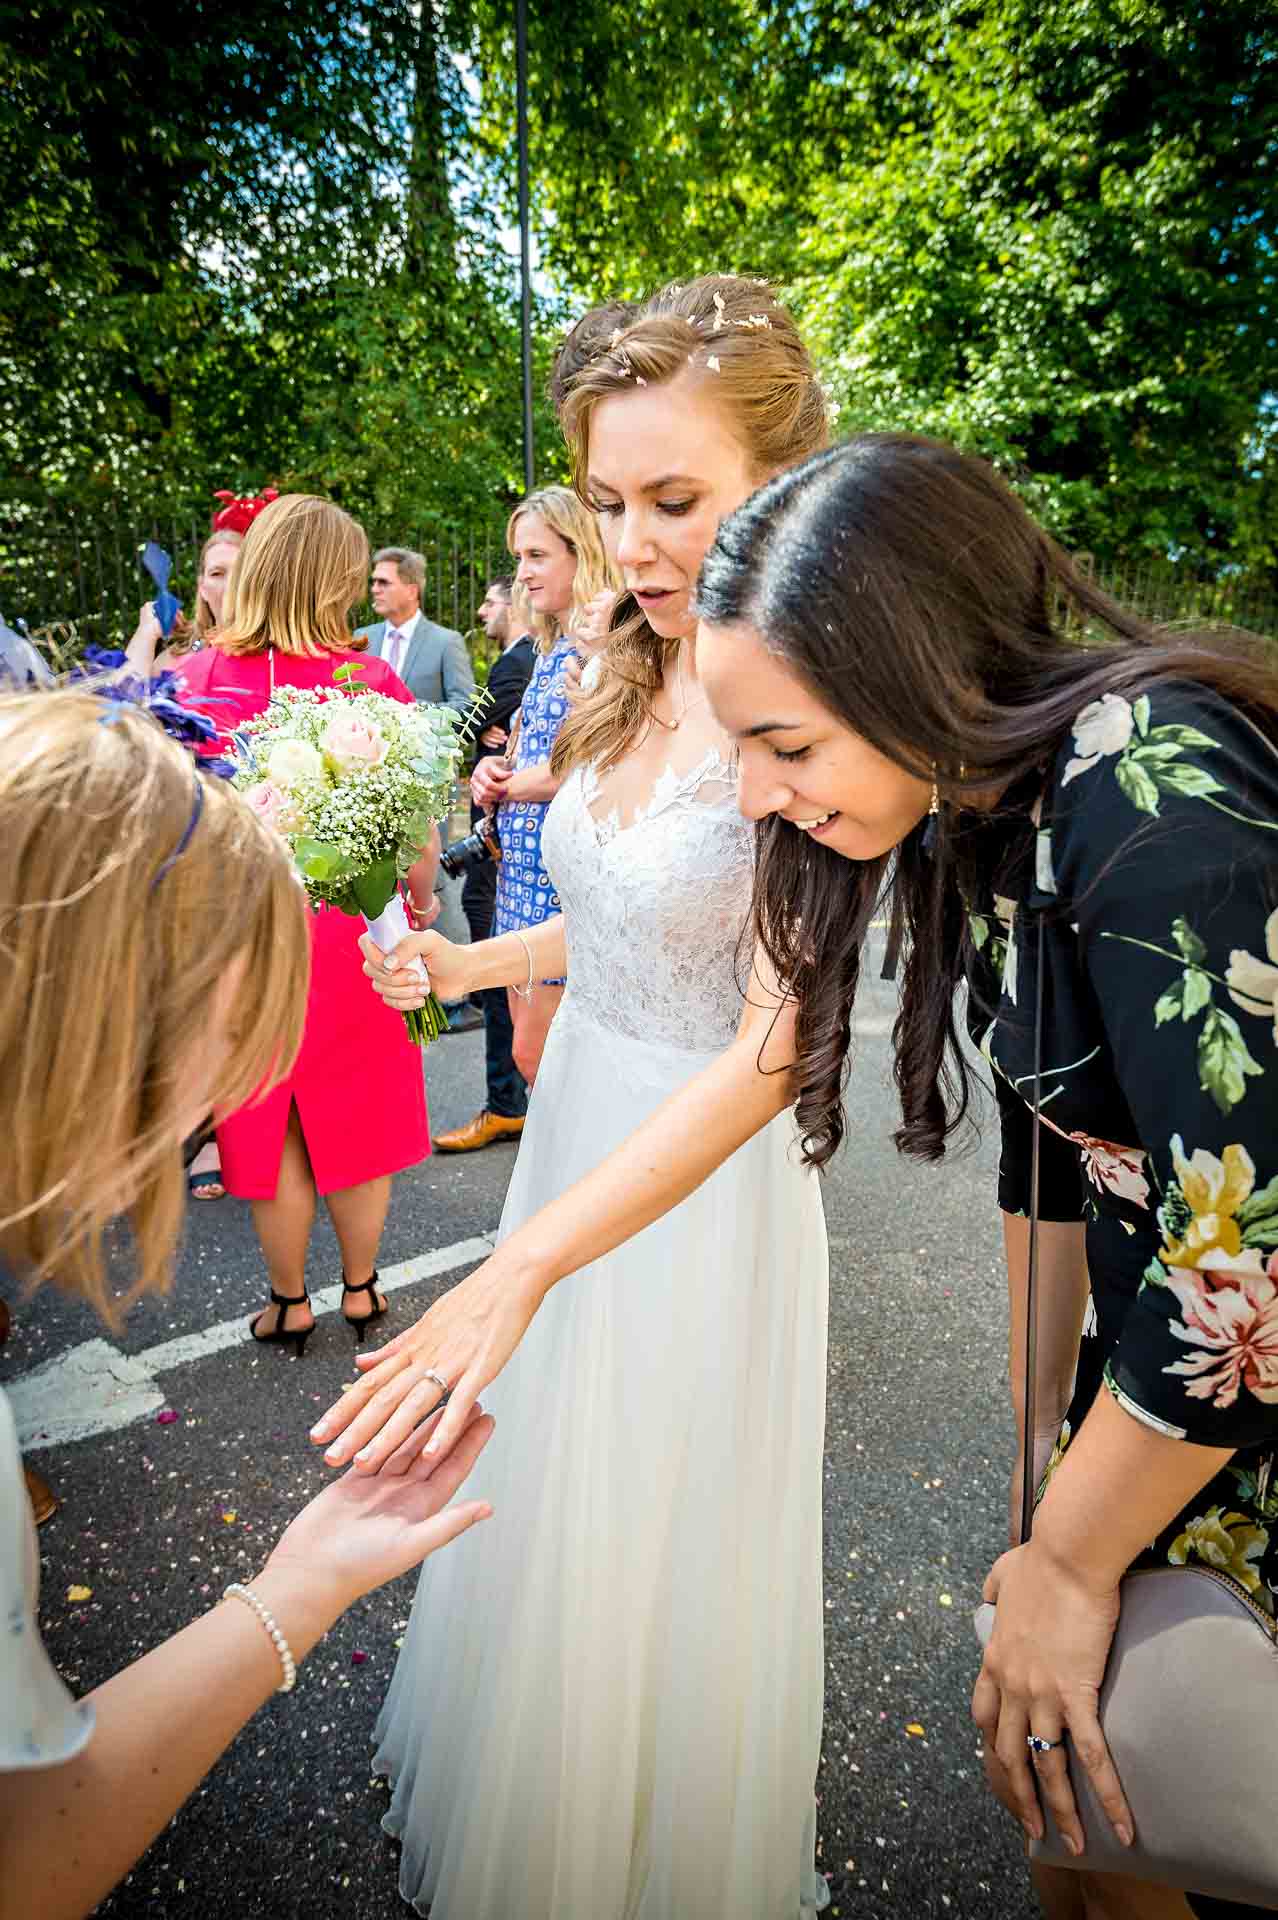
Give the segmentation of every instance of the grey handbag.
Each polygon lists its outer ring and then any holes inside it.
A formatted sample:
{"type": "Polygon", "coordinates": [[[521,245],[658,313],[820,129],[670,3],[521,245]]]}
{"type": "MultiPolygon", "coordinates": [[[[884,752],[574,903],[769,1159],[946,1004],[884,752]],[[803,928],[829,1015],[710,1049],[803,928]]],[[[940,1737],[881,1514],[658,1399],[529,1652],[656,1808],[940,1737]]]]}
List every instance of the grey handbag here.
{"type": "MultiPolygon", "coordinates": [[[[1236,1579],[1210,1568],[1168,1566],[1130,1572],[1120,1584],[1121,1609],[1099,1700],[1100,1721],[1135,1822],[1132,1848],[1120,1845],[1082,1767],[1067,1753],[1070,1779],[1087,1841],[1080,1858],[1070,1855],[1044,1806],[1045,1839],[1030,1844],[1031,1857],[1053,1866],[1127,1876],[1278,1912],[1278,1626],[1236,1579]]],[[[1026,1339],[1026,1435],[1032,1434],[1037,1315],[1038,1178],[1044,971],[1043,918],[1039,915],[1035,1025],[1034,1120],[1026,1339]]],[[[1034,1508],[1033,1445],[1027,1443],[1022,1494],[1022,1540],[1030,1536],[1034,1508]]],[[[973,1617],[982,1649],[993,1633],[996,1608],[984,1603],[973,1617]]]]}

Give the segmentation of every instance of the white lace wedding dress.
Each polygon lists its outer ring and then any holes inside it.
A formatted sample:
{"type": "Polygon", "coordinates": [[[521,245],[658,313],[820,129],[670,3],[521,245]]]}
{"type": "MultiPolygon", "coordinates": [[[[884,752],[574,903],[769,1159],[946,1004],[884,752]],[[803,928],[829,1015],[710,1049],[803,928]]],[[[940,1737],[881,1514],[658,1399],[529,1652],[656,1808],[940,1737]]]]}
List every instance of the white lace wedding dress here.
{"type": "MultiPolygon", "coordinates": [[[[427,1564],[377,1734],[375,1768],[393,1781],[387,1829],[403,1841],[400,1892],[434,1920],[799,1920],[829,1897],[814,1869],[814,1785],[822,1718],[821,1514],[828,1260],[818,1179],[800,1167],[789,1113],[744,1147],[695,1194],[628,1244],[554,1288],[507,1369],[484,1395],[498,1427],[465,1492],[492,1500],[495,1517],[427,1564]]],[[[566,916],[569,986],[549,1036],[503,1216],[504,1234],[585,1173],[733,1038],[742,1008],[733,956],[750,894],[751,845],[724,762],[715,753],[681,776],[669,771],[630,824],[609,817],[593,773],[571,775],[548,813],[542,846],[566,916]]]]}

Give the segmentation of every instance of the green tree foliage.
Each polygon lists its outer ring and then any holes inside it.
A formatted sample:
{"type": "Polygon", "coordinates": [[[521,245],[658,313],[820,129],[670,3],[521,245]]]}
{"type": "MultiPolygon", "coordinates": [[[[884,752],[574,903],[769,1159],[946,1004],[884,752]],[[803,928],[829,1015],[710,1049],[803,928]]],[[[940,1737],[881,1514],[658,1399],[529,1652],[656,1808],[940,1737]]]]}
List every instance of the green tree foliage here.
{"type": "MultiPolygon", "coordinates": [[[[1278,17],[1271,0],[614,0],[536,0],[529,8],[534,203],[540,264],[539,366],[561,324],[590,302],[710,268],[766,272],[788,289],[848,424],[892,424],[937,432],[995,456],[1062,538],[1111,567],[1168,554],[1188,573],[1278,584],[1278,318],[1275,314],[1278,17]]],[[[330,492],[382,530],[501,517],[521,481],[514,215],[514,50],[511,0],[288,0],[278,8],[175,0],[161,16],[114,0],[0,2],[0,478],[6,501],[54,496],[202,507],[214,485],[298,484],[330,492]]],[[[557,439],[539,398],[539,453],[546,478],[561,470],[557,439]]]]}
{"type": "MultiPolygon", "coordinates": [[[[787,285],[843,409],[844,424],[906,425],[955,439],[997,458],[1063,538],[1111,563],[1144,552],[1171,554],[1205,575],[1233,565],[1278,578],[1275,166],[1278,162],[1278,15],[1266,0],[1039,0],[826,0],[793,8],[731,0],[630,0],[623,6],[535,9],[532,50],[545,263],[564,288],[609,296],[714,267],[765,270],[787,285]]],[[[510,88],[494,90],[489,125],[508,121],[510,88]]],[[[487,27],[497,44],[508,30],[497,11],[487,27]]]]}
{"type": "Polygon", "coordinates": [[[871,90],[873,120],[857,166],[814,186],[796,275],[809,321],[850,417],[879,424],[907,422],[994,455],[1015,474],[1054,527],[1070,542],[1112,559],[1144,549],[1177,554],[1208,574],[1229,563],[1278,573],[1271,397],[1278,365],[1273,168],[1278,157],[1278,33],[1259,8],[1215,0],[1201,7],[1073,0],[1051,7],[1004,0],[997,6],[946,5],[932,11],[913,38],[914,53],[871,90]]]}
{"type": "Polygon", "coordinates": [[[345,7],[332,0],[294,0],[285,8],[177,3],[160,14],[109,0],[5,9],[0,44],[0,381],[0,448],[10,497],[115,495],[128,509],[206,501],[215,485],[318,485],[363,513],[472,522],[503,507],[518,460],[509,432],[517,413],[517,351],[512,288],[491,226],[473,217],[487,185],[461,165],[469,106],[437,13],[404,0],[345,7]]]}

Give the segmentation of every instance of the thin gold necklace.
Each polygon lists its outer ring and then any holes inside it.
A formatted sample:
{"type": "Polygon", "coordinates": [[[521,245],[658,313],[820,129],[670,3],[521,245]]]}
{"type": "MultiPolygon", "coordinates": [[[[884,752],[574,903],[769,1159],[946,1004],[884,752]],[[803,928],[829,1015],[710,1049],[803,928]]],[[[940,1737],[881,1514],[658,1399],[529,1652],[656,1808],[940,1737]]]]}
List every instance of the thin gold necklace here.
{"type": "Polygon", "coordinates": [[[678,730],[689,711],[706,699],[703,693],[694,700],[690,701],[687,696],[682,663],[682,650],[681,645],[676,658],[676,682],[681,704],[675,717],[668,722],[650,710],[652,719],[665,729],[672,732],[678,730]]]}

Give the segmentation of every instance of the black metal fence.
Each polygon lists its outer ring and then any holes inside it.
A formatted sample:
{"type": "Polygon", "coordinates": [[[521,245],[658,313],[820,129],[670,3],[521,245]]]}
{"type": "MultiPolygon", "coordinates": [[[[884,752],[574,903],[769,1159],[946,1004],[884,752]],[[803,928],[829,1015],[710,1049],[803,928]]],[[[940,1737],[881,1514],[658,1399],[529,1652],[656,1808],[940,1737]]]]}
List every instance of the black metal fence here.
{"type": "MultiPolygon", "coordinates": [[[[200,550],[209,528],[198,515],[159,517],[139,525],[108,508],[90,518],[52,505],[0,514],[0,613],[12,624],[21,620],[33,634],[52,630],[74,654],[87,644],[123,645],[134,630],[140,609],[154,589],[139,560],[145,541],[155,539],[174,558],[172,589],[187,610],[193,610],[200,550]]],[[[400,546],[421,552],[427,565],[422,607],[431,619],[470,634],[474,628],[476,609],[493,574],[510,572],[513,564],[504,544],[504,522],[460,531],[431,527],[370,531],[371,547],[400,546]]],[[[481,628],[473,637],[481,659],[486,641],[481,628]]],[[[359,621],[373,618],[371,607],[363,607],[359,621]]]]}
{"type": "MultiPolygon", "coordinates": [[[[122,645],[133,631],[140,607],[153,590],[138,558],[145,541],[153,538],[174,557],[173,591],[189,610],[193,605],[198,556],[208,525],[197,516],[157,518],[141,524],[108,507],[90,517],[50,504],[0,512],[0,611],[11,623],[23,621],[32,633],[53,629],[71,654],[88,644],[122,645]]],[[[1152,620],[1232,624],[1278,640],[1278,598],[1262,583],[1227,576],[1212,582],[1199,581],[1167,562],[1152,559],[1113,569],[1097,566],[1087,554],[1076,557],[1101,586],[1152,620]]],[[[373,547],[397,544],[423,553],[427,576],[421,604],[429,617],[471,635],[478,661],[485,658],[485,636],[475,632],[475,611],[492,576],[511,569],[502,522],[460,531],[433,526],[369,530],[373,547]]],[[[360,619],[373,617],[366,606],[360,619]]]]}
{"type": "Polygon", "coordinates": [[[1261,582],[1226,575],[1210,582],[1194,579],[1170,563],[1152,558],[1110,568],[1095,563],[1090,553],[1074,556],[1081,569],[1107,593],[1156,623],[1227,625],[1278,640],[1278,598],[1261,582]]]}

